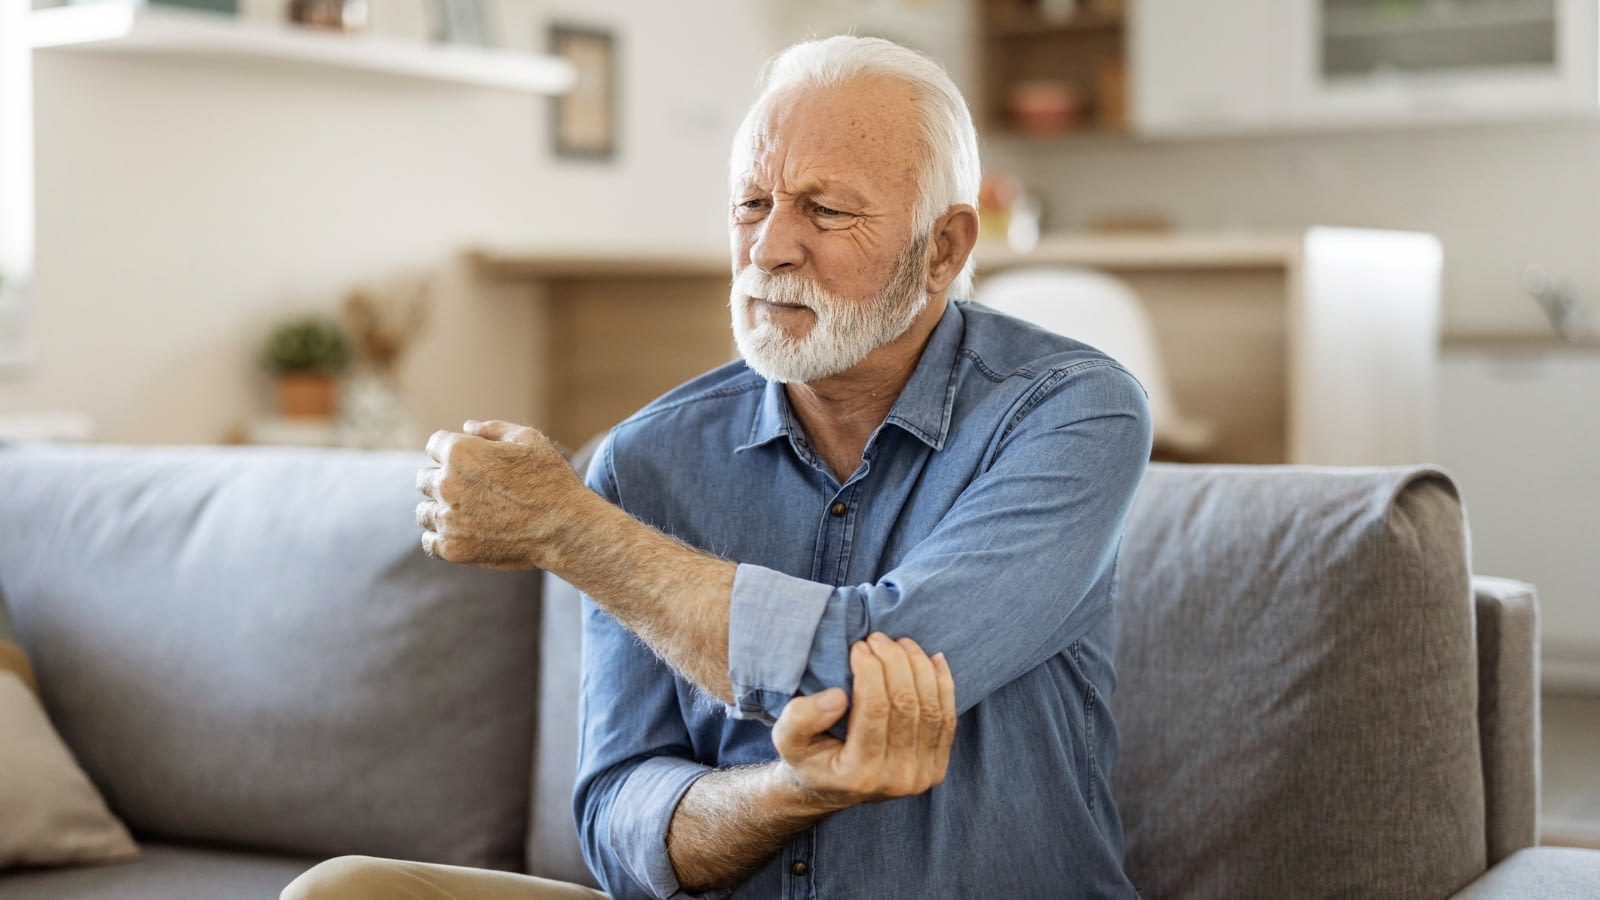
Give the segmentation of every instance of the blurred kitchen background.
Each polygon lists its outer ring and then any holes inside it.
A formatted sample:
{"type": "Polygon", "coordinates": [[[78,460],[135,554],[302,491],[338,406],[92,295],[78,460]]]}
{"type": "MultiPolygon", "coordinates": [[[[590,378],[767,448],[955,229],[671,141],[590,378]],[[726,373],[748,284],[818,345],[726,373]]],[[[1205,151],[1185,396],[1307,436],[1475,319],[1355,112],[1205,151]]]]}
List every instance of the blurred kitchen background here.
{"type": "Polygon", "coordinates": [[[1163,453],[1180,461],[1332,464],[1440,463],[1456,476],[1470,511],[1476,571],[1535,581],[1542,595],[1546,839],[1600,845],[1600,432],[1600,22],[1595,0],[574,0],[112,0],[67,4],[0,0],[0,439],[407,446],[472,416],[528,421],[575,445],[660,391],[732,354],[726,323],[726,148],[767,56],[798,38],[850,31],[894,38],[940,59],[966,91],[983,135],[986,172],[980,298],[1010,270],[1099,271],[1136,306],[1130,345],[1166,404],[1163,453]],[[333,386],[332,405],[303,407],[287,374],[333,386]]]}

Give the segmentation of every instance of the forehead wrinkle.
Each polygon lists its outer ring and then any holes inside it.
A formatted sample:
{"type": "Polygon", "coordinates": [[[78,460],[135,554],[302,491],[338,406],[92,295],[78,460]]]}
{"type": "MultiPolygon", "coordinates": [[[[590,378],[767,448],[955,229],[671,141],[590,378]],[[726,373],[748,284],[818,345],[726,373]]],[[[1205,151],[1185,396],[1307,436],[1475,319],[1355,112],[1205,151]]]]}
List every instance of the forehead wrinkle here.
{"type": "Polygon", "coordinates": [[[910,87],[890,78],[862,78],[840,85],[818,88],[791,87],[773,93],[752,118],[748,137],[743,143],[745,168],[737,183],[771,190],[792,184],[795,195],[836,187],[846,189],[861,199],[901,197],[913,202],[916,190],[917,155],[914,149],[918,134],[910,87]]]}

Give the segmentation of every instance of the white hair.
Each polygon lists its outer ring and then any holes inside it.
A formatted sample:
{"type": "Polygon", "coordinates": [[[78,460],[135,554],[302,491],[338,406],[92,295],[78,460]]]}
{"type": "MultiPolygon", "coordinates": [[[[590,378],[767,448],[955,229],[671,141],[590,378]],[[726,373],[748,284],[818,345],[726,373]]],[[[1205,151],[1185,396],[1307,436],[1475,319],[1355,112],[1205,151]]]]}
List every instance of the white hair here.
{"type": "MultiPolygon", "coordinates": [[[[887,77],[911,86],[922,139],[922,170],[918,179],[918,200],[913,227],[916,235],[929,235],[936,220],[953,206],[966,203],[976,209],[981,179],[977,134],[971,114],[957,86],[939,64],[926,56],[882,38],[841,35],[792,45],[769,61],[761,79],[761,92],[737,132],[730,162],[734,184],[742,175],[754,128],[772,94],[794,87],[816,88],[833,86],[868,77],[887,77]]],[[[963,270],[950,287],[949,296],[966,299],[971,295],[974,265],[970,256],[963,270]]]]}

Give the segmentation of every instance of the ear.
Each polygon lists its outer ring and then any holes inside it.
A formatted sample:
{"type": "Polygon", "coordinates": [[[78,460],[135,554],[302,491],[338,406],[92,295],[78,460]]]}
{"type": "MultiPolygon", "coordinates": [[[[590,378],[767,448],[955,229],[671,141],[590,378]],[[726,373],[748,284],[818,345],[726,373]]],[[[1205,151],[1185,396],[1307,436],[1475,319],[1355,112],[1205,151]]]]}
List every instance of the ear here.
{"type": "Polygon", "coordinates": [[[977,241],[978,229],[978,214],[972,206],[965,204],[951,206],[934,224],[929,247],[930,256],[926,288],[929,297],[941,296],[961,273],[977,241]]]}

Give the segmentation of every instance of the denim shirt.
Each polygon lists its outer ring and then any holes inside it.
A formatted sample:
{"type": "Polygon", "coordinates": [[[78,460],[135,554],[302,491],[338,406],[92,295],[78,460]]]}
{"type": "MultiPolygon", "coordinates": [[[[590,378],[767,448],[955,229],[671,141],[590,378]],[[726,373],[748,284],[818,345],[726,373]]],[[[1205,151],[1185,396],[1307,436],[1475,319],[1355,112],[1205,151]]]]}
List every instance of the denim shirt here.
{"type": "Polygon", "coordinates": [[[840,811],[795,837],[731,895],[762,898],[1133,897],[1122,867],[1122,828],[1109,788],[1118,735],[1107,703],[1114,685],[1112,616],[1121,528],[1147,461],[1152,433],[1143,390],[1123,368],[1091,348],[970,303],[950,303],[887,418],[868,442],[860,466],[842,485],[815,451],[786,400],[784,389],[733,362],[667,393],[614,430],[590,466],[589,486],[644,522],[737,564],[727,651],[736,704],[726,706],[675,674],[643,644],[586,598],[579,765],[575,810],[587,862],[613,897],[683,896],[665,847],[675,806],[695,779],[713,769],[776,760],[770,726],[789,698],[851,683],[848,647],[874,630],[915,639],[929,654],[944,651],[955,680],[959,719],[946,780],[925,794],[840,811]]]}

